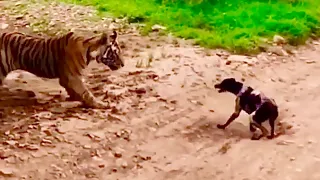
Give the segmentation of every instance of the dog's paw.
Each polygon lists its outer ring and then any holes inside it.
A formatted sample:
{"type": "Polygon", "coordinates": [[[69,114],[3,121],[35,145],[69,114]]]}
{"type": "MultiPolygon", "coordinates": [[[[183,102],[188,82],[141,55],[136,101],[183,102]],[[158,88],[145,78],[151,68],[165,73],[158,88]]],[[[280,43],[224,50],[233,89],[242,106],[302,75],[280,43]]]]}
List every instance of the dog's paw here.
{"type": "Polygon", "coordinates": [[[254,134],[251,138],[251,140],[260,140],[262,137],[262,135],[256,135],[254,134]]]}
{"type": "Polygon", "coordinates": [[[270,135],[266,137],[269,139],[273,139],[274,137],[274,135],[270,135]]]}
{"type": "Polygon", "coordinates": [[[225,129],[225,126],[220,124],[219,125],[218,123],[217,128],[221,129],[225,129]]]}

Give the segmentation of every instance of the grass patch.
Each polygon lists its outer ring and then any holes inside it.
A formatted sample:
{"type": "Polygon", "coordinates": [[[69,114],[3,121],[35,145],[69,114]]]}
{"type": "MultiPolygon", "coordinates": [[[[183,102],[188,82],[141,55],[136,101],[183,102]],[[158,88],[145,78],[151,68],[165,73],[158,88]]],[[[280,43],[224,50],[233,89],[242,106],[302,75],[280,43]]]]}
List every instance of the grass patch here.
{"type": "Polygon", "coordinates": [[[311,35],[316,36],[320,35],[319,24],[320,26],[320,10],[318,0],[64,0],[68,2],[95,6],[101,12],[110,12],[116,16],[120,17],[127,16],[130,22],[142,22],[147,23],[143,32],[150,31],[150,27],[154,24],[160,24],[167,27],[169,31],[173,32],[176,36],[188,39],[194,39],[197,44],[211,48],[222,48],[239,53],[252,52],[258,52],[258,46],[261,42],[261,37],[269,38],[276,34],[278,34],[288,39],[291,44],[295,45],[303,43],[311,35]]]}

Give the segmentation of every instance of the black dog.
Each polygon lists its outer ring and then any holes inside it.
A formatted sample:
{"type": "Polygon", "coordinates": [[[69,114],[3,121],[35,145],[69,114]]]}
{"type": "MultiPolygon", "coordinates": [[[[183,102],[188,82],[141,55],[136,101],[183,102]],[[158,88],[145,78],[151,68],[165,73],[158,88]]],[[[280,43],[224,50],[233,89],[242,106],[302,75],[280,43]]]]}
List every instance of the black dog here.
{"type": "Polygon", "coordinates": [[[218,123],[217,127],[220,129],[224,129],[239,116],[240,112],[243,110],[250,115],[250,131],[255,132],[257,127],[261,130],[262,134],[257,137],[254,134],[251,139],[254,140],[258,140],[263,137],[267,136],[269,140],[270,139],[274,138],[274,134],[275,122],[278,116],[278,108],[274,100],[270,98],[268,98],[263,94],[257,91],[253,90],[253,88],[244,86],[242,82],[238,82],[233,78],[227,78],[222,81],[214,86],[218,91],[219,93],[224,92],[228,92],[232,93],[237,96],[236,100],[235,109],[234,113],[230,117],[226,123],[222,125],[218,123]],[[268,130],[260,124],[267,120],[268,120],[271,127],[271,133],[268,137],[268,130]],[[254,111],[255,113],[251,115],[254,111]]]}

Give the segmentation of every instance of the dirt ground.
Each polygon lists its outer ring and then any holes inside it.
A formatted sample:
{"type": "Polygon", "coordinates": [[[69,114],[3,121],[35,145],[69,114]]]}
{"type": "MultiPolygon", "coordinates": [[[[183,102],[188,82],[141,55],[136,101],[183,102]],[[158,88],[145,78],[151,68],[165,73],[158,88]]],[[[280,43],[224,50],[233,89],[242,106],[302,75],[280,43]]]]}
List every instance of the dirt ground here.
{"type": "MultiPolygon", "coordinates": [[[[232,55],[220,50],[209,50],[194,46],[187,42],[153,34],[149,37],[143,37],[133,31],[120,34],[120,40],[125,43],[125,54],[126,64],[124,68],[116,72],[109,71],[107,67],[102,67],[94,63],[90,64],[85,79],[87,84],[97,97],[111,102],[112,108],[108,110],[84,109],[79,107],[77,102],[65,102],[66,92],[58,85],[57,80],[42,79],[26,72],[18,71],[11,73],[4,82],[7,89],[3,87],[1,91],[0,150],[0,179],[101,179],[160,180],[164,179],[177,180],[254,180],[278,179],[283,180],[320,180],[320,173],[317,169],[320,165],[319,126],[317,119],[320,114],[320,99],[318,95],[320,87],[320,64],[317,60],[320,55],[320,43],[316,41],[297,50],[293,55],[281,56],[265,53],[250,57],[232,55]],[[234,77],[274,98],[281,109],[277,131],[281,135],[274,140],[263,139],[259,141],[252,141],[248,125],[248,116],[244,113],[224,131],[217,129],[216,124],[225,122],[234,109],[234,96],[230,94],[219,94],[212,86],[224,77],[234,77]],[[153,60],[150,64],[148,58],[153,60]]],[[[10,25],[5,30],[11,30],[16,23],[2,15],[1,23],[10,25]]]]}

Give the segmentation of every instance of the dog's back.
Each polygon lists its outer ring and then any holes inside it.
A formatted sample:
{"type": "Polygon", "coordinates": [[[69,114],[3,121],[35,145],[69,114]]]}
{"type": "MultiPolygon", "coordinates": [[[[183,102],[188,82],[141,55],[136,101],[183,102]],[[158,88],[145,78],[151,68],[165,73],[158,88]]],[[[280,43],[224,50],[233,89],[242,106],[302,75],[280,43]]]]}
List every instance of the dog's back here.
{"type": "Polygon", "coordinates": [[[257,110],[265,103],[270,103],[276,105],[274,100],[269,98],[262,93],[256,90],[249,86],[244,93],[239,96],[240,100],[240,105],[243,110],[249,114],[250,114],[257,110]]]}

